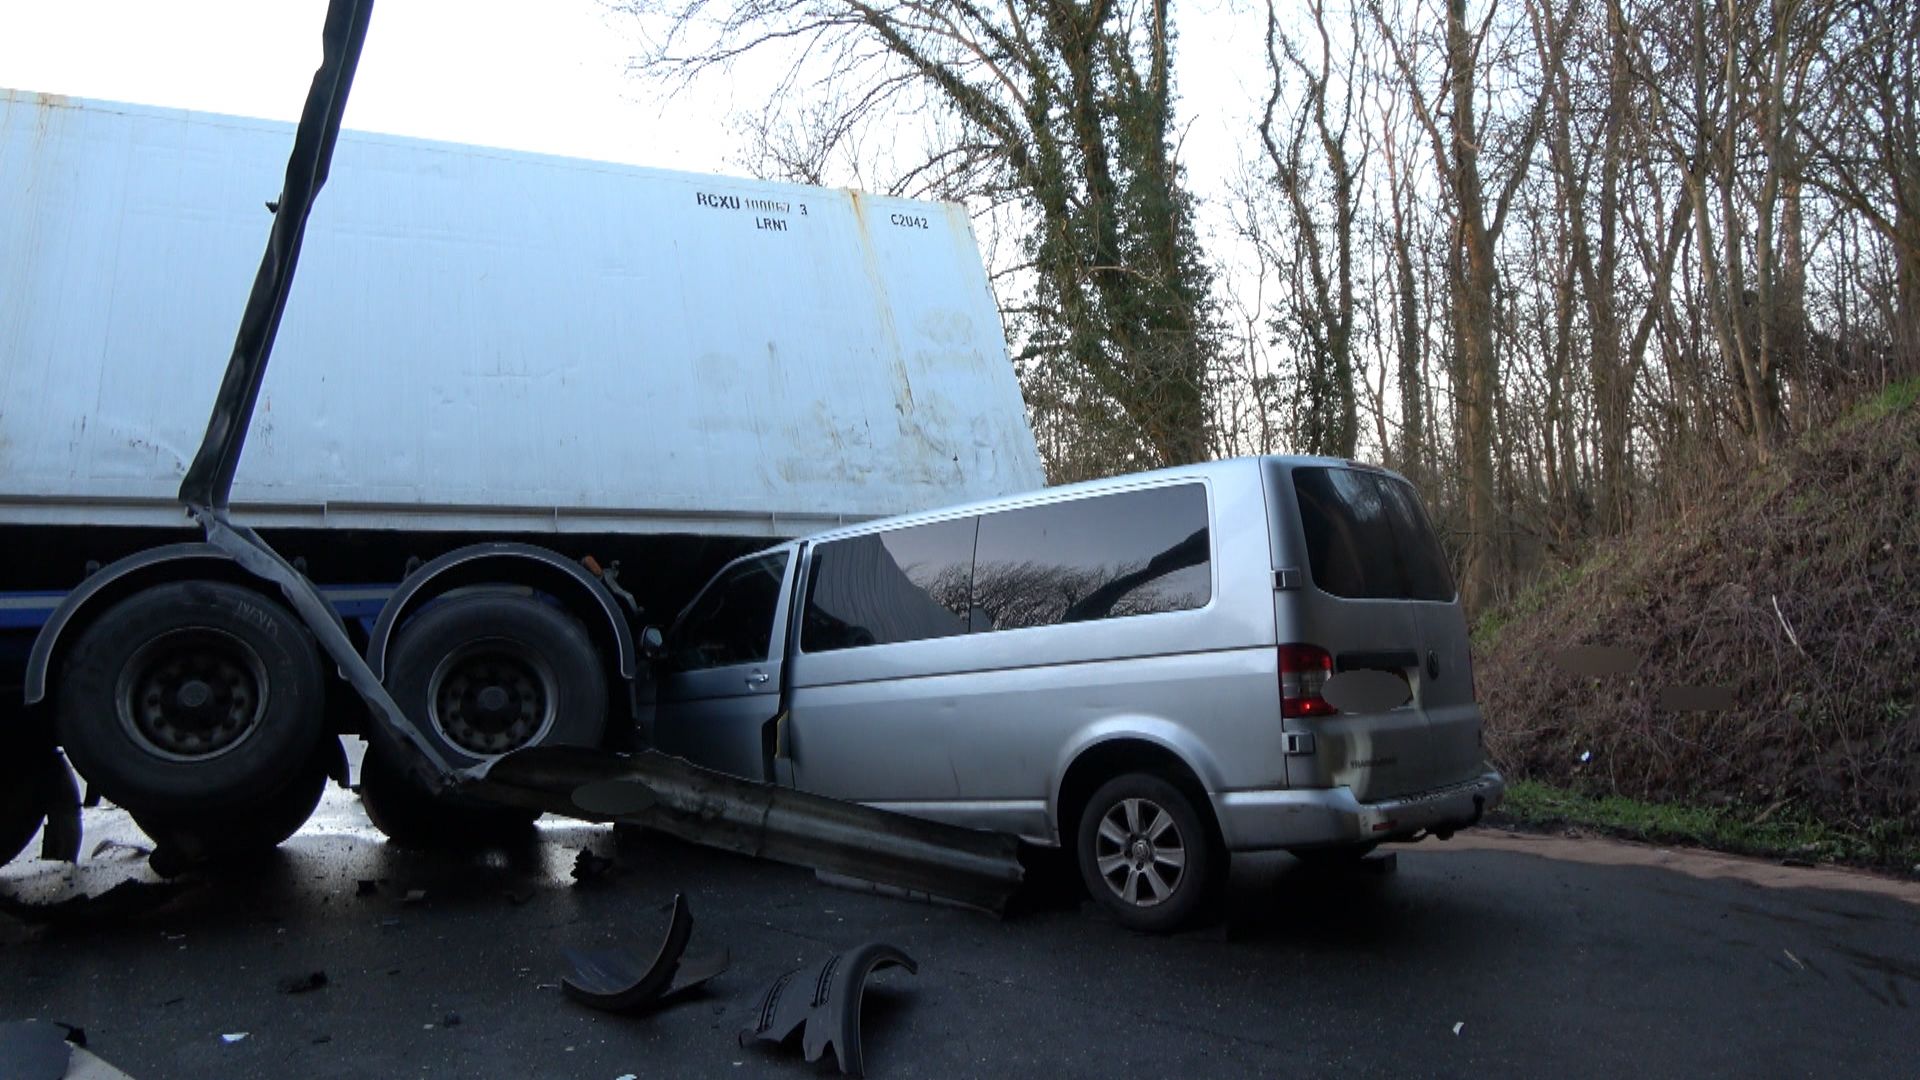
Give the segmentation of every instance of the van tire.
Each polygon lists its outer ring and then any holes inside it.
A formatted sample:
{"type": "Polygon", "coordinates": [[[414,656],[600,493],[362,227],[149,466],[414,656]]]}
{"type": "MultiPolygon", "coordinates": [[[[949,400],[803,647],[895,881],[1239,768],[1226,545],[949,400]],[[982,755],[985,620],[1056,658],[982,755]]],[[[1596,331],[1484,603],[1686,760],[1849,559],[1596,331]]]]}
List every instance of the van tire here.
{"type": "Polygon", "coordinates": [[[1091,897],[1125,926],[1142,932],[1167,933],[1193,922],[1213,895],[1225,861],[1215,839],[1188,796],[1166,779],[1149,773],[1127,773],[1106,782],[1092,795],[1080,816],[1075,851],[1082,879],[1091,897]]]}
{"type": "Polygon", "coordinates": [[[182,580],[145,589],[109,608],[80,635],[62,669],[56,719],[59,738],[75,768],[101,795],[134,813],[161,817],[238,809],[271,798],[304,768],[324,733],[324,674],[312,636],[292,613],[268,596],[228,583],[182,580]]]}

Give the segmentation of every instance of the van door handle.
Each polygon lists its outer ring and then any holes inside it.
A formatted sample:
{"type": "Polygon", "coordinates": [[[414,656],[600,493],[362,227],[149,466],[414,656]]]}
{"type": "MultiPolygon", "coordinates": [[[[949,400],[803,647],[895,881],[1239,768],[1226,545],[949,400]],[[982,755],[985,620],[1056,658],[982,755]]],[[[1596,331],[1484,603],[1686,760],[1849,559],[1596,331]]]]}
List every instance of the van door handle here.
{"type": "Polygon", "coordinates": [[[753,672],[746,676],[745,681],[749,687],[754,687],[762,685],[768,682],[771,676],[764,672],[753,672]]]}

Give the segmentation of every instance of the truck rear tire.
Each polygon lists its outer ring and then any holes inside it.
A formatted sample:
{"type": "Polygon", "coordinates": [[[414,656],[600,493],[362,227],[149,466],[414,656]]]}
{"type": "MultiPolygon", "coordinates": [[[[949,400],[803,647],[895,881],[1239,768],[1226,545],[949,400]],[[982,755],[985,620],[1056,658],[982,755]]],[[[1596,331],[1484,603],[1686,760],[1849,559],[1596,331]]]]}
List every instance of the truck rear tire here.
{"type": "Polygon", "coordinates": [[[156,845],[155,871],[165,874],[175,868],[204,863],[241,862],[263,856],[297,833],[317,808],[329,779],[327,749],[323,746],[312,755],[309,764],[266,799],[222,814],[159,818],[135,814],[135,821],[156,845]]]}
{"type": "Polygon", "coordinates": [[[452,850],[508,843],[527,835],[539,813],[518,808],[487,805],[456,799],[434,797],[377,749],[370,747],[361,767],[360,792],[362,806],[372,824],[391,841],[403,847],[430,850],[452,850]]]}
{"type": "MultiPolygon", "coordinates": [[[[456,767],[469,766],[530,745],[600,746],[605,729],[608,698],[605,670],[586,630],[571,615],[530,597],[501,590],[479,592],[439,601],[405,624],[397,635],[387,667],[389,693],[425,736],[456,767]]],[[[434,796],[372,747],[362,766],[361,799],[371,822],[392,840],[409,847],[434,848],[485,845],[524,833],[538,813],[434,796]]]]}
{"type": "Polygon", "coordinates": [[[140,816],[195,816],[258,805],[279,794],[309,763],[324,732],[322,667],[310,633],[283,605],[247,589],[219,582],[187,581],[154,586],[117,603],[84,630],[63,667],[57,709],[58,738],[78,771],[102,796],[140,816]]]}
{"type": "Polygon", "coordinates": [[[387,687],[395,701],[455,767],[465,767],[532,745],[599,746],[605,729],[608,696],[605,672],[590,637],[576,618],[528,596],[491,590],[439,601],[406,623],[398,633],[387,666],[387,687]]]}

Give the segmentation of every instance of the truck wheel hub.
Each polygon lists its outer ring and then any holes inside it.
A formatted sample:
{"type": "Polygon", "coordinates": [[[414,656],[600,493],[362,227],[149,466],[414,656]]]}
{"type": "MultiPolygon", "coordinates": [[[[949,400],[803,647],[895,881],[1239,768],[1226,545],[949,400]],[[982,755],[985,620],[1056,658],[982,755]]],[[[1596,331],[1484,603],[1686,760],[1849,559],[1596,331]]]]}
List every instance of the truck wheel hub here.
{"type": "Polygon", "coordinates": [[[431,682],[430,695],[433,723],[458,748],[480,756],[494,756],[535,743],[551,725],[554,713],[553,680],[543,660],[509,641],[474,642],[454,651],[438,667],[431,682]]]}
{"type": "Polygon", "coordinates": [[[151,752],[176,761],[210,758],[231,749],[254,730],[265,708],[267,683],[263,662],[245,641],[212,628],[191,628],[164,633],[143,644],[123,666],[115,698],[122,726],[151,752]]]}
{"type": "Polygon", "coordinates": [[[209,684],[197,679],[191,679],[181,686],[177,695],[177,702],[182,709],[195,711],[204,709],[212,700],[213,692],[209,684]]]}

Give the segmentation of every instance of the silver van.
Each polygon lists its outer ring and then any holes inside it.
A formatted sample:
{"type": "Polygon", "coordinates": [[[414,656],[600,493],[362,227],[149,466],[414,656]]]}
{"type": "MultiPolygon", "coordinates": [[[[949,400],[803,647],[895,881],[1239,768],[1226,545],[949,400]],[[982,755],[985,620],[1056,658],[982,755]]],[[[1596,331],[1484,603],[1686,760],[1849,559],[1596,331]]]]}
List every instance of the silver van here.
{"type": "Polygon", "coordinates": [[[735,560],[715,576],[666,633],[642,722],[654,746],[710,768],[944,821],[1015,834],[1038,845],[1069,845],[1091,894],[1128,926],[1165,930],[1189,920],[1224,875],[1228,853],[1284,849],[1308,858],[1357,858],[1378,843],[1442,836],[1474,823],[1500,800],[1505,784],[1484,759],[1464,618],[1443,554],[1411,486],[1398,474],[1352,461],[1263,456],[1137,474],[838,529],[735,560]]]}

